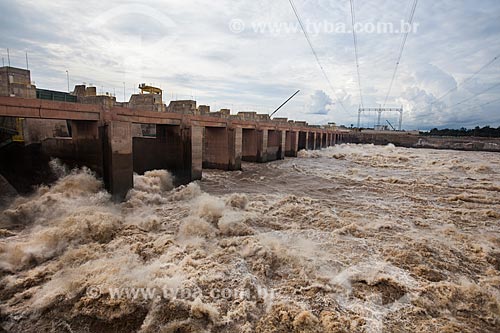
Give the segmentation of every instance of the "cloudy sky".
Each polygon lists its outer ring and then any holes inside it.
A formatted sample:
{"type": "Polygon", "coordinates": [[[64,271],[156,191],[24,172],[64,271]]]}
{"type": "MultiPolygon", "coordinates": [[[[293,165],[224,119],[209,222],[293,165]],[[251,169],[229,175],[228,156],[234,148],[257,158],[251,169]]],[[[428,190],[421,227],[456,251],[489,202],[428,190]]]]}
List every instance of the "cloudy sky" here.
{"type": "MultiPolygon", "coordinates": [[[[320,124],[331,122],[348,125],[357,123],[357,111],[360,101],[355,62],[349,0],[293,0],[309,34],[312,44],[332,84],[328,84],[297,22],[288,0],[230,0],[92,1],[0,0],[0,54],[7,64],[6,48],[10,48],[11,66],[26,67],[25,52],[28,52],[32,79],[39,88],[67,90],[66,70],[69,70],[71,85],[84,83],[96,85],[99,91],[115,93],[119,101],[123,100],[124,86],[127,100],[140,82],[158,85],[164,90],[164,100],[195,98],[199,104],[211,105],[212,109],[229,108],[233,111],[252,110],[265,113],[271,112],[298,89],[301,93],[279,112],[278,116],[320,124]]],[[[463,82],[500,54],[500,2],[496,0],[420,0],[415,15],[416,29],[409,34],[397,75],[387,106],[405,106],[404,129],[427,129],[435,127],[449,127],[500,126],[500,58],[470,80],[463,82]],[[454,88],[445,98],[438,99],[454,88]]],[[[358,32],[361,84],[365,108],[383,104],[388,91],[401,41],[400,22],[408,19],[409,8],[413,0],[355,0],[356,22],[368,32],[358,32]],[[393,23],[395,33],[369,32],[371,25],[393,23]]],[[[363,126],[374,126],[376,114],[366,114],[360,119],[363,126]]],[[[398,115],[386,113],[382,119],[397,123],[398,115]]]]}

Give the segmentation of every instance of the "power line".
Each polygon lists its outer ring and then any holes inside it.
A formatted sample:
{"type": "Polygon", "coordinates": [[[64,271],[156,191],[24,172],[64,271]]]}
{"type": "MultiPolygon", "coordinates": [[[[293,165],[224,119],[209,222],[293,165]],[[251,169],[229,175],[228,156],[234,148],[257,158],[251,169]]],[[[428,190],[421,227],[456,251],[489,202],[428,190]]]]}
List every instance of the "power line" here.
{"type": "Polygon", "coordinates": [[[489,102],[476,106],[469,109],[467,109],[463,112],[472,111],[483,107],[494,103],[500,101],[500,98],[493,100],[489,102]]]}
{"type": "Polygon", "coordinates": [[[352,23],[352,28],[354,45],[355,57],[358,80],[358,84],[360,97],[360,101],[362,108],[364,104],[361,85],[360,70],[359,61],[358,44],[355,26],[355,17],[354,4],[354,0],[350,0],[351,15],[352,23]]]}
{"type": "Polygon", "coordinates": [[[448,109],[461,105],[470,100],[491,90],[492,90],[497,87],[500,86],[500,83],[497,84],[482,91],[474,95],[459,102],[451,106],[446,108],[447,109],[448,109]]]}
{"type": "MultiPolygon", "coordinates": [[[[400,62],[401,61],[404,49],[409,33],[411,29],[408,29],[404,34],[402,38],[402,39],[398,56],[395,67],[392,77],[388,92],[384,102],[384,107],[387,103],[387,101],[391,92],[400,62]]],[[[415,14],[416,8],[418,4],[418,0],[414,0],[410,15],[408,22],[410,27],[413,23],[413,19],[415,14]]]]}
{"type": "Polygon", "coordinates": [[[300,26],[306,39],[317,62],[328,84],[334,95],[334,99],[340,104],[343,110],[347,113],[347,111],[343,104],[340,100],[336,98],[336,94],[332,84],[314,48],[311,41],[309,36],[304,26],[296,8],[293,2],[293,0],[289,0],[289,2],[297,19],[300,26]]]}
{"type": "Polygon", "coordinates": [[[458,90],[458,88],[462,86],[471,80],[496,61],[500,56],[500,53],[486,64],[484,65],[477,71],[471,76],[467,78],[459,84],[456,86],[447,91],[446,93],[430,104],[431,107],[433,105],[444,98],[454,91],[458,90]]]}
{"type": "MultiPolygon", "coordinates": [[[[454,91],[459,90],[457,89],[461,87],[481,73],[482,71],[491,65],[497,60],[500,58],[500,54],[499,54],[487,63],[480,68],[480,69],[464,80],[456,86],[450,89],[444,94],[428,105],[429,106],[431,106],[437,103],[454,91]]],[[[419,96],[420,98],[419,94],[411,99],[406,103],[409,103],[415,101],[419,96]]]]}
{"type": "MultiPolygon", "coordinates": [[[[474,106],[468,109],[462,110],[461,112],[473,111],[474,110],[479,109],[485,106],[490,105],[496,102],[500,101],[500,97],[496,99],[491,101],[477,106],[474,106]]],[[[462,104],[469,100],[495,88],[500,85],[500,84],[498,84],[494,86],[489,88],[482,92],[477,94],[474,96],[452,106],[444,108],[443,110],[447,110],[451,108],[462,104]]],[[[428,113],[419,115],[416,119],[419,119],[431,116],[432,112],[428,113]]]]}

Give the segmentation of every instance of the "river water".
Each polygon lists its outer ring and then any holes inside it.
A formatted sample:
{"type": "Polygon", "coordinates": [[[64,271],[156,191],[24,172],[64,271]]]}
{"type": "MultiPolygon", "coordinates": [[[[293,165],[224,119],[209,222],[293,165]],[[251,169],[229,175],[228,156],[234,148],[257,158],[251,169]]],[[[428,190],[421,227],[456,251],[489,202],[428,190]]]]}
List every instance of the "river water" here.
{"type": "Polygon", "coordinates": [[[40,187],[32,196],[20,198],[0,215],[0,327],[11,332],[43,331],[64,332],[457,332],[500,332],[500,154],[493,153],[397,148],[393,146],[341,145],[318,151],[299,151],[299,158],[264,164],[243,164],[243,172],[205,171],[203,180],[173,190],[171,176],[165,171],[152,171],[143,176],[135,176],[135,186],[123,204],[113,204],[99,181],[88,169],[68,171],[55,160],[51,164],[60,177],[51,187],[40,187]]]}

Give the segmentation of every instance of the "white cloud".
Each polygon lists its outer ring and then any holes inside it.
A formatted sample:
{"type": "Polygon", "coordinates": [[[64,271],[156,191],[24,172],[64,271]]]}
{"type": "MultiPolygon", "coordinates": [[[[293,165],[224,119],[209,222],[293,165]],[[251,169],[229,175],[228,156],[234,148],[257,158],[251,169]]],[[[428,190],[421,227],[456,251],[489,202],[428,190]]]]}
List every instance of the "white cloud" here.
{"type": "Polygon", "coordinates": [[[330,111],[334,109],[334,104],[332,100],[324,91],[320,90],[316,90],[310,97],[310,101],[308,107],[308,113],[315,114],[323,115],[327,115],[330,111]]]}

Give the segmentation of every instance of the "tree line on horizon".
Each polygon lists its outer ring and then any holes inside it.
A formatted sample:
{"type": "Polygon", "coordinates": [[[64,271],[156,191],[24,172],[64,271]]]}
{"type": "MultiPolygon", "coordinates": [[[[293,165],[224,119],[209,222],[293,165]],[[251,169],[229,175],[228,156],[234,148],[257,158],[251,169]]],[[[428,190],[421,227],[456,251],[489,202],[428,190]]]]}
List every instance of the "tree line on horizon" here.
{"type": "Polygon", "coordinates": [[[489,126],[481,127],[478,126],[473,129],[468,129],[463,127],[459,129],[439,129],[435,128],[427,132],[421,132],[421,134],[431,136],[442,136],[465,137],[473,137],[471,136],[480,137],[500,137],[500,127],[494,128],[489,126]]]}

